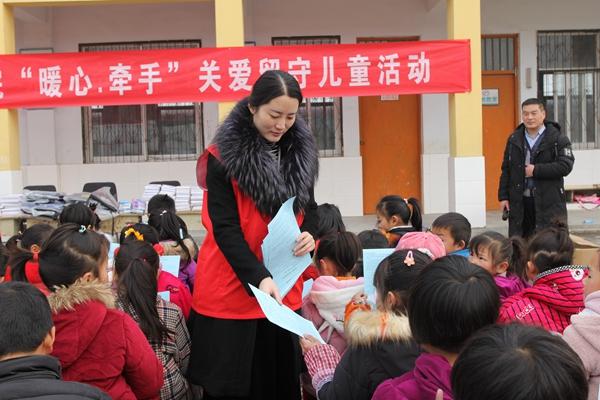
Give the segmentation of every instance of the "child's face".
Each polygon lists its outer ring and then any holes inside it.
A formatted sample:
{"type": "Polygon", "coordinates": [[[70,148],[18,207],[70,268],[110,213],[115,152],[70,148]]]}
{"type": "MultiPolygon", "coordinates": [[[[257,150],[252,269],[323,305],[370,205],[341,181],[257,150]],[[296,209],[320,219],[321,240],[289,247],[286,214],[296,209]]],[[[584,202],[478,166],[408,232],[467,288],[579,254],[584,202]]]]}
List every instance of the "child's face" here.
{"type": "Polygon", "coordinates": [[[431,227],[431,232],[438,236],[441,240],[445,246],[446,254],[450,254],[456,251],[462,250],[465,244],[461,242],[457,243],[453,237],[449,228],[431,227]]]}
{"type": "Polygon", "coordinates": [[[599,265],[600,260],[599,253],[596,253],[591,263],[587,278],[585,278],[584,283],[584,296],[586,297],[590,294],[600,290],[600,263],[599,265]]]}
{"type": "Polygon", "coordinates": [[[490,254],[487,248],[481,247],[472,252],[469,258],[470,262],[484,269],[493,275],[496,275],[496,269],[494,265],[490,254]]]}
{"type": "Polygon", "coordinates": [[[382,214],[378,211],[376,213],[377,222],[376,223],[376,227],[380,230],[386,232],[390,229],[395,226],[392,221],[393,217],[389,219],[387,218],[382,214]]]}

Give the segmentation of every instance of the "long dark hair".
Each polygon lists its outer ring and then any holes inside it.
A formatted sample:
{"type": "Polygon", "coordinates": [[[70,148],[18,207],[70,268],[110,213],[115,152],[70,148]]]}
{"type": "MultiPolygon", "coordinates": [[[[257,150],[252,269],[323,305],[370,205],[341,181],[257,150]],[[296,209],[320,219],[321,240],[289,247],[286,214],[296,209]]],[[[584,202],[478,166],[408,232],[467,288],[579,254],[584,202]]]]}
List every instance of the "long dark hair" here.
{"type": "Polygon", "coordinates": [[[132,240],[123,242],[115,258],[115,269],[117,281],[117,292],[121,301],[134,309],[139,319],[139,326],[149,341],[161,343],[170,333],[159,316],[157,308],[158,274],[160,265],[158,255],[150,244],[144,241],[132,240]]]}
{"type": "Polygon", "coordinates": [[[530,241],[528,247],[528,260],[532,262],[540,273],[572,263],[574,251],[574,245],[569,235],[567,228],[564,224],[556,222],[553,226],[542,230],[533,236],[530,241]]]}
{"type": "Polygon", "coordinates": [[[472,254],[478,255],[482,249],[487,249],[493,265],[497,265],[505,261],[508,261],[508,272],[509,272],[526,280],[525,266],[526,262],[526,246],[523,240],[519,237],[515,236],[508,238],[498,232],[492,231],[488,231],[474,237],[469,244],[469,249],[472,254]]]}
{"type": "Polygon", "coordinates": [[[315,254],[315,260],[327,258],[335,263],[337,276],[343,276],[352,272],[358,260],[362,250],[359,240],[353,232],[340,232],[331,234],[321,239],[315,254]]]}
{"type": "Polygon", "coordinates": [[[339,209],[336,205],[328,203],[324,203],[317,206],[318,227],[316,235],[316,239],[319,239],[329,234],[333,234],[339,232],[345,232],[346,228],[339,209]]]}
{"type": "Polygon", "coordinates": [[[78,202],[67,206],[63,209],[59,217],[59,224],[74,223],[78,225],[82,225],[89,229],[98,230],[100,225],[100,219],[91,207],[81,202],[78,202]]]}
{"type": "Polygon", "coordinates": [[[40,223],[31,226],[21,233],[21,232],[9,238],[6,244],[7,249],[11,252],[18,251],[19,248],[27,250],[31,250],[32,245],[36,245],[41,248],[45,241],[48,239],[55,228],[47,224],[40,223]]]}
{"type": "Polygon", "coordinates": [[[184,239],[190,238],[185,222],[172,211],[167,209],[158,209],[152,211],[149,215],[148,224],[153,227],[158,231],[160,240],[162,241],[171,240],[176,242],[183,250],[187,257],[187,260],[191,260],[192,257],[188,248],[184,243],[184,239]]]}
{"type": "Polygon", "coordinates": [[[258,108],[262,105],[269,103],[273,99],[285,95],[298,100],[300,105],[304,99],[298,82],[293,76],[286,72],[279,70],[271,70],[265,72],[257,79],[252,88],[252,92],[248,98],[248,105],[258,108]]]}
{"type": "Polygon", "coordinates": [[[387,195],[382,198],[376,206],[376,210],[387,219],[389,219],[395,215],[399,217],[404,224],[410,223],[415,230],[420,231],[422,230],[422,215],[419,202],[416,198],[412,198],[405,199],[400,196],[394,195],[387,195]]]}

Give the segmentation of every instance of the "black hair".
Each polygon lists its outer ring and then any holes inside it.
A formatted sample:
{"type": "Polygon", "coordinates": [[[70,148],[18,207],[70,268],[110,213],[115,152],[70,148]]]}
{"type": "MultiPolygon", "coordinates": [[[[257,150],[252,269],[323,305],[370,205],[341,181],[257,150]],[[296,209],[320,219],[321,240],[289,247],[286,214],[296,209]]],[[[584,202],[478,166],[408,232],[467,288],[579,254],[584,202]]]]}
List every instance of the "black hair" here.
{"type": "Polygon", "coordinates": [[[505,261],[509,262],[507,271],[526,280],[525,266],[526,262],[526,244],[520,237],[516,236],[509,238],[495,231],[487,231],[477,236],[470,240],[469,249],[472,255],[478,255],[482,249],[487,249],[493,265],[497,265],[505,261]]]}
{"type": "Polygon", "coordinates": [[[7,241],[7,247],[10,252],[15,252],[19,249],[31,250],[32,245],[36,245],[41,248],[45,241],[48,239],[55,228],[50,225],[42,223],[39,223],[31,226],[24,231],[13,236],[7,241]]]}
{"type": "Polygon", "coordinates": [[[393,292],[399,300],[393,307],[393,312],[397,314],[406,314],[406,309],[408,300],[409,290],[419,274],[432,260],[429,256],[416,249],[398,250],[384,259],[378,266],[374,275],[374,285],[377,291],[377,295],[383,302],[388,292],[393,292]],[[410,262],[410,255],[412,255],[412,260],[414,264],[410,262]]]}
{"type": "Polygon", "coordinates": [[[545,105],[544,101],[537,98],[529,98],[522,102],[521,107],[522,108],[529,105],[537,105],[542,109],[540,110],[545,111],[545,105]]]}
{"type": "MultiPolygon", "coordinates": [[[[99,277],[99,270],[100,264],[108,259],[109,242],[104,236],[79,225],[68,223],[58,227],[44,244],[39,254],[39,267],[42,280],[50,290],[55,290],[55,286],[70,286],[86,273],[91,272],[94,277],[99,277]]],[[[32,253],[27,253],[23,262],[23,268],[26,261],[33,258],[32,253]]],[[[11,268],[17,268],[11,262],[11,268]]]]}
{"type": "Polygon", "coordinates": [[[148,213],[152,213],[152,211],[166,209],[171,211],[176,212],[175,200],[168,195],[164,194],[157,194],[152,197],[148,202],[147,209],[148,213]]]}
{"type": "Polygon", "coordinates": [[[494,323],[498,319],[500,303],[499,294],[494,279],[487,271],[472,264],[463,256],[445,256],[430,263],[419,275],[413,285],[410,293],[407,307],[411,331],[416,341],[421,344],[427,344],[448,352],[458,353],[467,339],[475,332],[483,327],[494,323]]]}
{"type": "Polygon", "coordinates": [[[279,70],[270,70],[265,72],[257,79],[252,88],[252,92],[248,98],[248,104],[252,107],[259,107],[270,102],[273,99],[285,95],[298,100],[299,104],[303,102],[303,97],[299,83],[293,76],[286,72],[279,70]]]}
{"type": "Polygon", "coordinates": [[[160,238],[157,230],[153,227],[147,224],[141,223],[135,223],[137,224],[126,225],[121,231],[119,237],[119,244],[121,245],[127,241],[132,240],[138,240],[134,232],[136,232],[143,235],[143,241],[147,242],[153,245],[160,243],[160,238]],[[130,231],[131,228],[134,231],[130,231]]]}
{"type": "Polygon", "coordinates": [[[9,257],[9,252],[5,245],[2,242],[0,238],[0,277],[4,277],[6,273],[6,267],[9,257]]]}
{"type": "Polygon", "coordinates": [[[456,361],[452,369],[452,387],[455,400],[535,400],[558,399],[583,400],[588,399],[588,387],[587,374],[580,358],[563,339],[540,328],[514,323],[507,325],[493,325],[482,329],[470,339],[456,361]]]}
{"type": "Polygon", "coordinates": [[[345,232],[346,228],[342,218],[341,212],[337,206],[329,203],[324,203],[317,206],[318,228],[316,234],[316,239],[319,239],[329,234],[340,232],[345,232]]]}
{"type": "Polygon", "coordinates": [[[420,231],[422,230],[422,217],[421,208],[418,200],[414,198],[403,199],[403,197],[395,195],[389,195],[382,197],[375,209],[387,219],[389,219],[395,215],[399,217],[405,225],[406,224],[410,223],[415,230],[420,231]]]}
{"type": "Polygon", "coordinates": [[[364,230],[358,234],[358,238],[361,243],[362,248],[366,249],[389,248],[389,243],[384,234],[380,231],[376,229],[370,230],[364,230]]]}
{"type": "Polygon", "coordinates": [[[160,343],[165,339],[169,332],[159,316],[157,308],[158,275],[160,264],[158,255],[152,245],[146,242],[136,240],[123,242],[115,258],[115,270],[117,282],[117,291],[119,298],[123,303],[132,307],[139,319],[139,325],[149,341],[160,343]]]}
{"type": "Polygon", "coordinates": [[[353,232],[340,232],[328,235],[321,239],[318,247],[315,253],[315,260],[327,258],[336,264],[336,276],[344,276],[352,272],[362,251],[359,240],[353,232]]]}
{"type": "Polygon", "coordinates": [[[551,226],[540,231],[532,237],[529,243],[527,253],[527,259],[532,262],[537,269],[539,273],[563,266],[572,264],[574,249],[574,245],[569,235],[569,233],[565,225],[561,223],[556,223],[556,226],[551,226]]]}
{"type": "Polygon", "coordinates": [[[84,203],[81,202],[78,202],[65,206],[59,216],[59,224],[72,223],[91,229],[98,230],[100,225],[100,219],[92,208],[84,203]]]}
{"type": "Polygon", "coordinates": [[[441,215],[434,220],[432,224],[432,228],[448,229],[455,243],[460,243],[460,241],[464,241],[466,249],[468,247],[471,236],[471,224],[465,216],[459,213],[454,212],[450,212],[441,215]]]}
{"type": "Polygon", "coordinates": [[[191,260],[192,257],[188,248],[183,241],[185,238],[191,238],[188,232],[187,227],[184,221],[172,211],[167,209],[155,209],[148,215],[148,224],[153,227],[158,231],[160,240],[165,241],[169,240],[174,241],[179,245],[187,256],[187,260],[191,260]]]}
{"type": "Polygon", "coordinates": [[[43,293],[30,284],[22,282],[7,282],[0,284],[0,357],[16,353],[31,353],[39,347],[53,327],[52,315],[47,298],[43,293]]]}

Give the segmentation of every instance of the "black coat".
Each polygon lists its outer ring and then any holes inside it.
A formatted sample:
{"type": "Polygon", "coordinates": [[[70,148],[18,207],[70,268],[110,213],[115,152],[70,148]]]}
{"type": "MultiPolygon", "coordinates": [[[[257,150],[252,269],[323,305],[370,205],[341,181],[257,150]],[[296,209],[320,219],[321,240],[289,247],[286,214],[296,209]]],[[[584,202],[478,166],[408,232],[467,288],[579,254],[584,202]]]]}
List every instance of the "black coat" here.
{"type": "Polygon", "coordinates": [[[413,370],[415,361],[421,352],[411,336],[407,316],[400,316],[390,315],[386,331],[385,337],[381,339],[380,312],[365,312],[357,311],[352,316],[345,331],[348,342],[348,346],[335,370],[333,380],[323,385],[318,394],[319,400],[370,400],[378,385],[386,379],[395,378],[413,370]]]}
{"type": "MultiPolygon", "coordinates": [[[[573,167],[574,159],[569,138],[560,132],[560,127],[557,123],[545,121],[546,129],[543,134],[538,149],[532,155],[535,164],[533,176],[535,184],[534,196],[535,200],[536,222],[535,230],[537,231],[549,225],[553,220],[558,219],[566,223],[567,219],[566,201],[564,189],[564,177],[570,173],[573,167]]],[[[523,196],[525,181],[525,151],[526,147],[525,138],[525,128],[522,123],[510,136],[505,149],[499,186],[498,195],[498,200],[509,200],[510,205],[509,226],[509,236],[523,234],[523,219],[524,215],[523,196]]]]}
{"type": "Polygon", "coordinates": [[[93,399],[110,400],[110,396],[95,387],[76,382],[61,381],[60,364],[56,358],[49,356],[26,356],[0,362],[0,398],[4,400],[21,399],[52,400],[88,400],[93,399]]]}

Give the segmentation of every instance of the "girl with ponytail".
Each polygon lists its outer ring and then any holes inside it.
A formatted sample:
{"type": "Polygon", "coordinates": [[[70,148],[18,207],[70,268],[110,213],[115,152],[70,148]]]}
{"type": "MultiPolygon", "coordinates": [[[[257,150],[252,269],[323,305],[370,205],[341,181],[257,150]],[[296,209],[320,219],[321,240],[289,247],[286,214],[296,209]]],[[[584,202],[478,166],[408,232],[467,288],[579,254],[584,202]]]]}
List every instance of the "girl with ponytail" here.
{"type": "Polygon", "coordinates": [[[76,381],[96,386],[116,399],[150,399],[158,397],[163,381],[162,367],[140,328],[130,316],[114,308],[115,299],[107,282],[108,242],[104,236],[90,230],[85,226],[67,223],[56,229],[42,247],[38,255],[39,273],[44,284],[50,291],[48,298],[53,314],[53,321],[56,328],[56,338],[52,355],[60,360],[64,380],[76,381]]]}
{"type": "Polygon", "coordinates": [[[526,289],[504,300],[500,312],[499,321],[508,322],[517,320],[522,323],[539,326],[551,331],[561,333],[570,323],[570,317],[580,312],[584,306],[584,279],[587,274],[587,266],[572,265],[574,245],[564,224],[558,222],[555,226],[544,229],[533,236],[528,246],[527,255],[526,273],[529,279],[533,281],[532,287],[526,289]]]}
{"type": "Polygon", "coordinates": [[[386,237],[391,247],[396,247],[399,240],[406,232],[422,231],[422,215],[420,205],[418,200],[412,197],[407,199],[396,195],[387,195],[380,200],[376,207],[377,227],[386,237]]]}
{"type": "MultiPolygon", "coordinates": [[[[170,294],[170,301],[178,306],[187,320],[191,310],[192,300],[192,296],[187,286],[175,276],[165,271],[160,270],[158,274],[158,292],[168,291],[170,294]]],[[[159,241],[159,236],[158,231],[149,225],[141,223],[130,225],[123,228],[120,234],[120,245],[134,241],[141,241],[149,243],[158,256],[164,255],[164,249],[162,245],[159,241]]],[[[118,250],[115,254],[118,255],[118,250]]]]}
{"type": "Polygon", "coordinates": [[[192,293],[196,269],[196,261],[198,250],[198,246],[189,234],[185,223],[175,212],[173,208],[162,206],[158,208],[151,208],[154,198],[150,200],[148,210],[148,224],[157,230],[159,235],[159,239],[165,251],[165,255],[179,255],[181,258],[178,278],[188,286],[192,293]]]}
{"type": "Polygon", "coordinates": [[[115,279],[117,286],[117,307],[131,316],[138,324],[144,333],[156,355],[162,364],[165,383],[161,390],[161,399],[168,400],[188,399],[190,395],[189,385],[185,377],[187,373],[190,351],[190,338],[181,309],[176,305],[161,298],[158,294],[158,276],[160,271],[159,256],[151,245],[143,241],[127,241],[122,244],[115,258],[115,279]]]}

